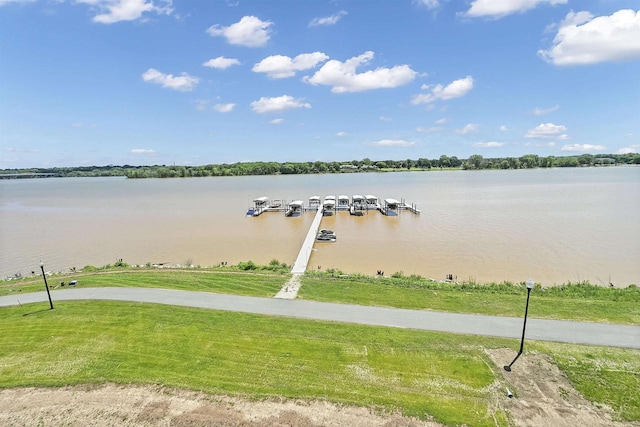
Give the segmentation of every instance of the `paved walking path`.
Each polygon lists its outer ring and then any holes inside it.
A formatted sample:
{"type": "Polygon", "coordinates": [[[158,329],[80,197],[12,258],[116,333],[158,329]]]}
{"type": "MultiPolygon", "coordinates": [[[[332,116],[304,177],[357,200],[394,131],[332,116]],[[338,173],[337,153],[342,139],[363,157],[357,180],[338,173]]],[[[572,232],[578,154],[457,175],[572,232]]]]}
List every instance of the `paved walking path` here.
{"type": "MultiPolygon", "coordinates": [[[[81,300],[112,300],[153,303],[279,316],[390,327],[394,327],[509,338],[521,338],[523,321],[519,318],[487,316],[340,304],[298,300],[250,297],[200,292],[146,288],[78,288],[74,289],[56,290],[51,292],[54,305],[62,301],[81,300]]],[[[548,320],[529,318],[527,322],[526,339],[640,349],[640,326],[548,320]]],[[[49,305],[45,291],[33,293],[19,294],[0,297],[0,307],[39,302],[49,305]]]]}

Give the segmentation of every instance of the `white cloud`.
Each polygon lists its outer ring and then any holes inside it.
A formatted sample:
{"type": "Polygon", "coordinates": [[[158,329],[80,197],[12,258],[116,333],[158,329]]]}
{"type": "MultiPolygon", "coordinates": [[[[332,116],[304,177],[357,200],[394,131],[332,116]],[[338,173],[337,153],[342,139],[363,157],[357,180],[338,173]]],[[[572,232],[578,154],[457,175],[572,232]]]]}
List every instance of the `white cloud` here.
{"type": "Polygon", "coordinates": [[[0,0],[0,7],[11,3],[30,3],[36,1],[34,0],[0,0]]]}
{"type": "Polygon", "coordinates": [[[208,60],[202,64],[203,66],[223,70],[228,68],[234,65],[240,65],[240,61],[236,59],[230,58],[226,58],[222,56],[216,58],[208,60]]]}
{"type": "Polygon", "coordinates": [[[385,139],[383,140],[375,141],[367,143],[366,145],[376,146],[389,147],[407,147],[412,146],[416,144],[417,143],[403,140],[393,140],[385,139]]]}
{"type": "Polygon", "coordinates": [[[368,51],[361,55],[349,59],[344,62],[333,60],[327,62],[311,77],[307,77],[303,80],[314,85],[325,85],[332,86],[331,91],[335,93],[356,92],[384,88],[393,88],[410,83],[415,77],[417,73],[407,65],[401,65],[390,68],[379,68],[361,73],[356,72],[357,67],[368,63],[374,56],[374,52],[368,51]]]}
{"type": "Polygon", "coordinates": [[[278,113],[293,109],[306,108],[311,108],[311,104],[303,102],[301,99],[295,99],[292,97],[284,94],[283,96],[270,98],[262,97],[257,101],[253,101],[251,104],[252,109],[259,114],[270,113],[278,113]]]}
{"type": "Polygon", "coordinates": [[[516,13],[521,13],[533,9],[539,5],[546,3],[551,5],[566,4],[568,0],[474,0],[468,10],[461,15],[472,18],[485,17],[498,19],[516,13]]]}
{"type": "Polygon", "coordinates": [[[39,153],[41,149],[22,148],[9,147],[4,149],[4,151],[10,152],[25,153],[39,153]]]}
{"type": "Polygon", "coordinates": [[[253,66],[252,71],[260,73],[265,73],[270,77],[274,79],[292,77],[298,71],[306,70],[315,67],[316,65],[329,59],[327,55],[321,52],[314,52],[301,54],[292,59],[291,57],[280,55],[273,55],[266,58],[253,66]]]}
{"type": "Polygon", "coordinates": [[[601,145],[583,144],[571,144],[569,145],[564,145],[561,149],[561,151],[581,152],[598,151],[603,151],[606,147],[601,145]]]}
{"type": "Polygon", "coordinates": [[[542,139],[558,137],[566,131],[566,127],[562,125],[556,125],[552,123],[543,123],[528,131],[525,135],[526,138],[542,139]]]}
{"type": "Polygon", "coordinates": [[[284,119],[280,118],[276,118],[278,119],[274,119],[269,122],[271,124],[280,124],[284,122],[284,119]]]}
{"type": "Polygon", "coordinates": [[[532,112],[532,114],[537,115],[543,115],[551,113],[556,111],[559,109],[559,105],[555,105],[555,106],[547,108],[535,108],[532,112]]]}
{"type": "Polygon", "coordinates": [[[416,95],[413,97],[411,102],[415,105],[434,102],[438,100],[446,100],[461,97],[465,95],[473,88],[474,82],[473,78],[470,76],[464,77],[466,78],[456,80],[444,87],[440,84],[433,86],[423,86],[422,89],[431,89],[430,93],[416,95]]]}
{"type": "Polygon", "coordinates": [[[170,74],[164,74],[157,70],[152,68],[151,68],[141,75],[145,82],[149,82],[159,84],[163,87],[181,91],[192,91],[199,82],[200,79],[196,77],[190,76],[186,73],[183,73],[179,76],[174,76],[170,74]]]}
{"type": "Polygon", "coordinates": [[[440,5],[439,0],[415,0],[417,4],[425,6],[428,9],[435,9],[439,7],[440,5]]]}
{"type": "Polygon", "coordinates": [[[618,11],[609,16],[594,17],[588,12],[569,13],[561,24],[551,46],[548,50],[541,50],[537,53],[547,62],[560,66],[593,64],[608,61],[619,61],[640,59],[640,11],[635,12],[630,9],[618,11]]]}
{"type": "Polygon", "coordinates": [[[213,109],[218,112],[223,113],[231,112],[234,109],[235,105],[234,103],[227,103],[223,104],[217,104],[213,106],[213,109]]]}
{"type": "Polygon", "coordinates": [[[198,99],[200,100],[195,100],[196,110],[201,111],[203,111],[207,109],[210,101],[208,100],[202,100],[198,99]]]}
{"type": "Polygon", "coordinates": [[[480,142],[472,144],[472,147],[477,148],[495,148],[502,147],[505,143],[492,141],[493,142],[480,142]]]}
{"type": "Polygon", "coordinates": [[[265,45],[270,38],[272,22],[268,21],[263,21],[254,16],[245,16],[238,22],[226,27],[218,25],[213,25],[205,31],[212,36],[222,36],[226,38],[228,43],[234,45],[238,45],[250,47],[260,47],[265,45]]]}
{"type": "Polygon", "coordinates": [[[152,156],[157,154],[157,152],[156,151],[152,149],[136,148],[130,151],[131,154],[140,155],[145,155],[152,156]]]}
{"type": "Polygon", "coordinates": [[[442,127],[437,126],[429,127],[422,127],[420,126],[416,128],[416,131],[419,132],[423,133],[424,132],[430,133],[443,131],[445,129],[442,127]]]}
{"type": "Polygon", "coordinates": [[[336,14],[327,17],[315,18],[308,24],[309,27],[326,26],[330,26],[334,25],[344,16],[348,14],[346,11],[342,10],[336,14]]]}
{"type": "Polygon", "coordinates": [[[448,121],[447,120],[446,118],[442,118],[438,120],[435,123],[435,124],[440,125],[444,124],[448,121]]]}
{"type": "Polygon", "coordinates": [[[617,151],[617,154],[626,154],[637,153],[640,146],[636,145],[634,146],[626,147],[622,148],[617,151]]]}
{"type": "Polygon", "coordinates": [[[499,130],[503,132],[508,131],[508,127],[505,125],[501,125],[499,128],[499,130]]]}
{"type": "Polygon", "coordinates": [[[528,142],[523,145],[526,147],[553,147],[557,144],[555,142],[551,141],[543,143],[537,142],[528,142]]]}
{"type": "Polygon", "coordinates": [[[462,135],[474,132],[478,130],[479,126],[475,124],[470,123],[466,125],[461,129],[456,129],[454,132],[462,135]]]}
{"type": "Polygon", "coordinates": [[[342,132],[338,132],[336,135],[336,136],[341,137],[347,136],[348,135],[347,132],[340,131],[342,132]]]}
{"type": "Polygon", "coordinates": [[[77,0],[77,2],[87,4],[96,7],[99,13],[91,19],[95,22],[106,24],[110,24],[122,21],[134,21],[142,18],[144,13],[149,12],[154,12],[160,15],[169,15],[173,12],[172,5],[172,0],[167,0],[163,1],[164,6],[157,6],[158,3],[150,0],[77,0]]]}
{"type": "Polygon", "coordinates": [[[384,116],[380,116],[378,119],[381,121],[389,122],[393,120],[392,119],[388,117],[384,116]]]}

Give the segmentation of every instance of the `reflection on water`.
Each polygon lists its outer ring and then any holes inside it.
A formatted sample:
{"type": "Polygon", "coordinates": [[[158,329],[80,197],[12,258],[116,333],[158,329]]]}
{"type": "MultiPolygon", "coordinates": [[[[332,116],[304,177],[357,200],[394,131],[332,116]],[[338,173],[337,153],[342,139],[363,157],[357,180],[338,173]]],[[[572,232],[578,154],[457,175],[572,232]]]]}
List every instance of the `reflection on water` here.
{"type": "Polygon", "coordinates": [[[120,258],[132,264],[168,263],[210,266],[226,260],[229,264],[250,260],[264,265],[274,258],[292,265],[313,218],[312,212],[292,219],[281,213],[266,213],[254,219],[244,216],[253,199],[262,196],[290,201],[314,196],[368,194],[416,203],[423,213],[418,216],[405,211],[396,217],[386,217],[375,211],[358,218],[342,212],[324,218],[320,227],[334,230],[338,237],[336,243],[317,243],[309,264],[310,268],[331,268],[374,275],[378,269],[389,275],[400,271],[440,279],[451,273],[464,281],[470,278],[480,281],[523,281],[530,277],[545,284],[582,280],[623,285],[640,282],[640,167],[464,172],[393,173],[140,180],[113,178],[52,179],[0,181],[0,206],[1,244],[0,275],[4,276],[35,271],[41,258],[52,271],[111,263],[120,258]]]}

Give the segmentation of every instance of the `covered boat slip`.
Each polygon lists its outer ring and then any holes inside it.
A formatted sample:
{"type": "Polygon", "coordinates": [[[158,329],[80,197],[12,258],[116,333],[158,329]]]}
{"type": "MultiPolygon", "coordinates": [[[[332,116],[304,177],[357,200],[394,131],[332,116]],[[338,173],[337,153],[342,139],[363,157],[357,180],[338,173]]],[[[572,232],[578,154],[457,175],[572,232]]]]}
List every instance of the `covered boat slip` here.
{"type": "Polygon", "coordinates": [[[247,216],[258,216],[265,212],[282,212],[289,217],[296,217],[307,211],[320,211],[326,216],[332,215],[338,211],[347,211],[352,215],[357,216],[361,216],[368,213],[372,210],[376,210],[387,216],[392,216],[396,215],[403,210],[408,210],[415,214],[420,214],[420,212],[414,204],[407,204],[403,199],[400,201],[390,198],[385,199],[381,202],[375,195],[353,195],[350,200],[346,195],[335,196],[329,195],[322,200],[320,196],[313,196],[309,197],[307,207],[302,200],[295,200],[288,203],[284,200],[280,199],[272,200],[265,196],[253,199],[254,207],[248,209],[247,216]]]}
{"type": "Polygon", "coordinates": [[[348,196],[346,195],[341,195],[339,196],[338,197],[338,202],[336,208],[336,209],[343,210],[348,210],[350,205],[350,201],[348,196]]]}
{"type": "Polygon", "coordinates": [[[289,217],[296,216],[300,216],[304,211],[304,203],[300,200],[296,200],[288,204],[287,209],[285,213],[285,216],[289,217]]]}
{"type": "Polygon", "coordinates": [[[400,201],[392,198],[388,198],[383,200],[383,204],[378,206],[378,210],[382,213],[387,216],[397,216],[401,210],[408,210],[413,213],[418,215],[422,212],[416,208],[418,207],[414,204],[407,204],[404,200],[400,201]]]}

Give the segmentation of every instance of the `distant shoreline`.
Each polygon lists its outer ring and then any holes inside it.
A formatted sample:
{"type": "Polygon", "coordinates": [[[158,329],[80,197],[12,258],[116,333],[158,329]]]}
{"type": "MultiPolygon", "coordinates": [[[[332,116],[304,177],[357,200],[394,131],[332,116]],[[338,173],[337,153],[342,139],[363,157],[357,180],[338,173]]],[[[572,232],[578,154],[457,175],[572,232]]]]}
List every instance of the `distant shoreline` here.
{"type": "Polygon", "coordinates": [[[13,179],[63,177],[90,177],[123,176],[136,179],[151,178],[174,178],[224,176],[297,175],[311,174],[358,173],[411,171],[458,170],[497,170],[566,168],[581,167],[606,167],[632,165],[640,165],[640,153],[630,153],[626,154],[604,154],[597,156],[586,154],[570,156],[549,156],[543,157],[533,154],[528,154],[518,157],[494,158],[485,158],[477,153],[466,159],[459,159],[455,156],[442,155],[437,159],[420,158],[415,160],[380,160],[374,161],[366,158],[361,160],[321,162],[240,162],[229,164],[213,164],[194,166],[161,165],[137,166],[127,165],[87,166],[40,168],[21,168],[0,170],[0,179],[13,179]]]}

